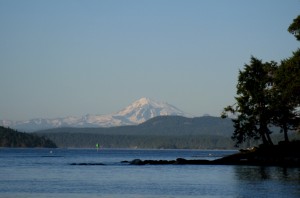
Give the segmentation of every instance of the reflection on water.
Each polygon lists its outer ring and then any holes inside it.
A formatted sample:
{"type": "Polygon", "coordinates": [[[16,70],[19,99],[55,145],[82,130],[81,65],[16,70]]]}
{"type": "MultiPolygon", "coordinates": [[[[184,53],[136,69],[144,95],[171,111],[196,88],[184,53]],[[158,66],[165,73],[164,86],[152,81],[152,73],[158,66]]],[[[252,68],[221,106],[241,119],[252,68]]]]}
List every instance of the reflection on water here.
{"type": "Polygon", "coordinates": [[[253,181],[257,180],[261,181],[262,180],[279,180],[283,182],[290,181],[288,180],[295,181],[299,181],[300,184],[300,169],[298,168],[293,168],[277,167],[273,167],[253,166],[235,166],[235,176],[236,176],[238,180],[249,180],[253,181]]]}
{"type": "Polygon", "coordinates": [[[234,166],[234,174],[236,181],[237,188],[241,188],[240,193],[244,197],[249,197],[248,193],[252,192],[253,194],[253,189],[256,189],[256,197],[286,197],[287,193],[291,197],[300,197],[300,190],[299,186],[300,182],[300,168],[271,167],[249,166],[234,166]]]}

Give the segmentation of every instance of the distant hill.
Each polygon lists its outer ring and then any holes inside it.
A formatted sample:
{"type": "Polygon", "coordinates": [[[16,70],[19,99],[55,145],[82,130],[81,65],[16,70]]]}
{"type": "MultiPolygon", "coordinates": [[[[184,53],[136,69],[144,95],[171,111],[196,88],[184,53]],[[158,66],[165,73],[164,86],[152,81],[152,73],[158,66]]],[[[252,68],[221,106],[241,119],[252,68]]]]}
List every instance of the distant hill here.
{"type": "Polygon", "coordinates": [[[57,146],[52,141],[44,137],[40,137],[36,135],[32,134],[25,133],[19,132],[15,130],[3,127],[0,126],[0,147],[43,147],[54,148],[57,146]]]}
{"type": "Polygon", "coordinates": [[[183,148],[206,149],[232,149],[234,144],[230,138],[233,132],[233,127],[230,119],[223,119],[216,117],[206,116],[194,118],[188,118],[180,116],[158,116],[138,125],[103,128],[59,128],[44,130],[36,132],[37,135],[42,135],[52,140],[60,147],[94,147],[96,143],[99,143],[105,147],[112,148],[183,148]]]}
{"type": "Polygon", "coordinates": [[[40,134],[45,133],[84,133],[95,134],[118,135],[159,135],[176,136],[199,135],[216,135],[230,137],[234,131],[231,119],[224,119],[217,117],[207,116],[191,118],[188,118],[180,116],[157,116],[141,124],[135,125],[114,127],[80,128],[73,128],[69,127],[63,128],[56,128],[38,131],[36,133],[40,134]]]}
{"type": "Polygon", "coordinates": [[[230,137],[233,132],[233,125],[231,119],[223,119],[219,117],[206,116],[190,118],[178,116],[158,116],[147,121],[137,126],[137,133],[151,134],[162,135],[214,135],[225,136],[230,137]]]}

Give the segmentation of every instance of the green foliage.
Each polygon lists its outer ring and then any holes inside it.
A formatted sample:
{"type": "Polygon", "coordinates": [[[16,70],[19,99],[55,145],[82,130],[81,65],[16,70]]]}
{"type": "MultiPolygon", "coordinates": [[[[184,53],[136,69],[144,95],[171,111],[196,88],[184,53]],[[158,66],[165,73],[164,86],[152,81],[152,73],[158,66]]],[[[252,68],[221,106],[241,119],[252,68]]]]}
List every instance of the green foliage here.
{"type": "Polygon", "coordinates": [[[298,15],[297,18],[294,19],[292,24],[289,26],[288,31],[295,36],[297,40],[300,40],[300,15],[298,15]]]}
{"type": "Polygon", "coordinates": [[[55,148],[56,146],[52,141],[44,137],[40,137],[36,135],[25,133],[18,132],[18,131],[7,128],[0,126],[0,147],[44,147],[55,148]]]}
{"type": "MultiPolygon", "coordinates": [[[[234,132],[232,137],[236,142],[237,145],[252,139],[257,139],[262,140],[263,144],[273,144],[271,139],[269,126],[274,125],[280,127],[282,132],[284,132],[284,141],[289,142],[288,133],[289,130],[299,130],[300,122],[300,115],[299,111],[300,107],[300,50],[298,49],[290,58],[283,60],[279,66],[274,61],[262,63],[262,61],[252,57],[249,65],[245,65],[244,70],[239,72],[237,91],[236,103],[225,108],[221,116],[223,118],[227,117],[228,112],[237,115],[232,120],[234,124],[234,132]]],[[[288,28],[288,31],[294,35],[300,41],[300,14],[288,28]]]]}
{"type": "Polygon", "coordinates": [[[273,109],[273,118],[272,123],[277,126],[281,127],[282,131],[284,134],[284,139],[287,143],[289,141],[288,134],[287,134],[289,130],[296,130],[299,125],[299,115],[300,93],[300,50],[297,50],[292,57],[282,61],[275,74],[274,83],[272,90],[273,98],[273,102],[271,105],[273,109]]]}
{"type": "Polygon", "coordinates": [[[270,132],[267,126],[270,122],[271,117],[269,104],[271,100],[270,88],[272,85],[272,74],[276,66],[276,62],[264,63],[260,60],[256,59],[255,57],[251,57],[250,65],[245,64],[244,70],[239,72],[238,82],[237,87],[237,93],[236,102],[235,106],[229,106],[224,109],[225,112],[229,112],[233,113],[237,115],[237,117],[232,119],[234,126],[234,132],[232,138],[236,143],[238,145],[244,142],[249,139],[259,139],[261,138],[264,144],[272,144],[272,141],[270,137],[270,132]]]}
{"type": "Polygon", "coordinates": [[[297,51],[293,53],[293,56],[289,58],[282,61],[277,73],[276,84],[277,84],[279,93],[282,98],[290,104],[294,106],[300,105],[300,53],[300,49],[297,50],[297,51]]]}

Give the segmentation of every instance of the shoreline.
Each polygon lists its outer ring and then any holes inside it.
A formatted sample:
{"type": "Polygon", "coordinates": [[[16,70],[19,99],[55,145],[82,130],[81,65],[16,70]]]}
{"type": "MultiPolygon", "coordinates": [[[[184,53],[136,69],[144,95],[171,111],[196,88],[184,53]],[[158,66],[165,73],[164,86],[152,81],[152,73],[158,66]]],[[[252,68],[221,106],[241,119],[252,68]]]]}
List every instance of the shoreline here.
{"type": "Polygon", "coordinates": [[[286,143],[282,142],[277,145],[263,145],[247,150],[242,150],[238,153],[226,156],[219,159],[211,160],[204,160],[200,159],[196,160],[189,160],[182,158],[178,158],[175,160],[147,160],[135,159],[131,161],[122,161],[122,163],[128,163],[131,165],[238,165],[261,166],[270,166],[293,167],[300,167],[300,141],[295,141],[286,143]]]}

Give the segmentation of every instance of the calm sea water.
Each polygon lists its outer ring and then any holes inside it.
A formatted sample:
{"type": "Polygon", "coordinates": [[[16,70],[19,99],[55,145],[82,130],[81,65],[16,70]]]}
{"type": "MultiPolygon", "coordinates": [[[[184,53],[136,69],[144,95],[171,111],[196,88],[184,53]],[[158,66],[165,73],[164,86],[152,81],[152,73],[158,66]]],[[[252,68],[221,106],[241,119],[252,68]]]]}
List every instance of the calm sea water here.
{"type": "Polygon", "coordinates": [[[229,197],[243,198],[250,197],[279,197],[300,198],[300,168],[265,167],[249,166],[173,165],[153,165],[137,166],[120,163],[124,160],[143,159],[156,159],[173,160],[179,157],[190,159],[215,159],[230,154],[236,151],[213,151],[191,150],[136,150],[102,149],[97,152],[95,149],[0,149],[0,197],[15,198],[31,198],[44,197],[55,198],[59,197],[68,198],[92,198],[96,197],[115,198],[150,198],[154,197],[163,198],[181,197],[186,198],[202,197],[206,198],[229,197]],[[101,163],[106,165],[83,166],[70,165],[74,163],[101,163]]]}

